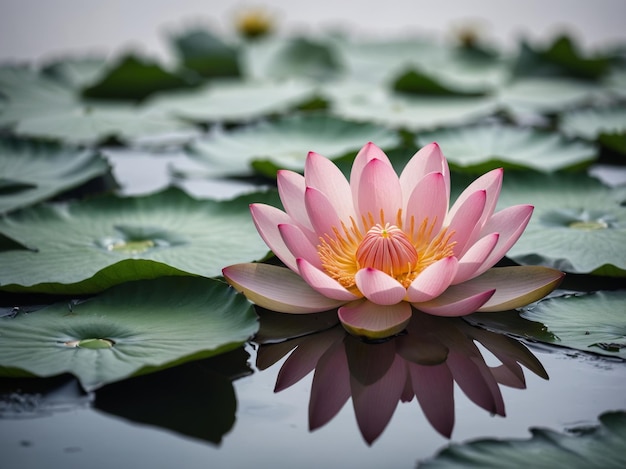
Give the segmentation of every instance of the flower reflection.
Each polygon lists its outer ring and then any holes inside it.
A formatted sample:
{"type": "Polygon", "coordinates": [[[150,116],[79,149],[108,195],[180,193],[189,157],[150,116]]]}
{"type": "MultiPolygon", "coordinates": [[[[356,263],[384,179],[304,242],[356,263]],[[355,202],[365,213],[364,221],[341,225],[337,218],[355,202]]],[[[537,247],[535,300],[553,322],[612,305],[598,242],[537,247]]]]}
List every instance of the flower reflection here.
{"type": "MultiPolygon", "coordinates": [[[[505,416],[505,406],[499,385],[525,389],[525,380],[522,365],[544,379],[548,378],[546,371],[538,360],[523,344],[509,337],[474,327],[459,318],[442,318],[415,311],[404,334],[382,342],[366,342],[347,333],[338,325],[315,334],[298,337],[280,343],[271,343],[271,334],[263,334],[257,357],[257,368],[266,369],[291,352],[279,372],[274,392],[286,389],[314,370],[309,406],[309,429],[314,430],[328,423],[341,409],[351,396],[358,425],[364,439],[369,445],[378,438],[389,422],[399,401],[408,402],[415,397],[427,419],[437,432],[449,438],[453,430],[455,418],[454,399],[454,386],[455,382],[470,400],[490,413],[505,416]],[[488,366],[476,342],[480,344],[497,358],[501,364],[494,366],[488,366]]],[[[274,313],[264,312],[261,317],[261,330],[266,318],[271,318],[274,313]]]]}

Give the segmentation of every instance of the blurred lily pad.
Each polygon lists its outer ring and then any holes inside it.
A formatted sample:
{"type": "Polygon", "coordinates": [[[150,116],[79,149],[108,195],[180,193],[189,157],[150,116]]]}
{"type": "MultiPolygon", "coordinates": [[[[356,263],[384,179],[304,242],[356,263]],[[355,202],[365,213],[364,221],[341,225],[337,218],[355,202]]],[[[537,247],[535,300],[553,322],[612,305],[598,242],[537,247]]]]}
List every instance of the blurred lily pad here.
{"type": "Polygon", "coordinates": [[[334,160],[348,154],[355,155],[365,142],[372,141],[382,148],[394,148],[400,144],[400,137],[396,131],[368,123],[356,123],[321,114],[297,114],[271,121],[266,121],[254,126],[237,129],[231,132],[221,131],[205,139],[195,141],[190,147],[190,156],[197,161],[207,165],[212,173],[238,176],[253,174],[252,163],[256,161],[265,161],[275,169],[268,176],[275,176],[276,168],[285,168],[302,172],[308,151],[314,151],[334,160]]]}
{"type": "Polygon", "coordinates": [[[61,83],[73,89],[81,89],[95,83],[106,71],[107,62],[105,58],[97,56],[86,56],[84,57],[70,57],[52,61],[43,67],[42,72],[44,76],[52,78],[61,83]]]}
{"type": "Polygon", "coordinates": [[[7,138],[0,138],[0,205],[0,214],[36,203],[75,187],[92,179],[105,174],[109,171],[109,167],[105,160],[94,150],[81,149],[49,143],[45,143],[7,138]]]}
{"type": "Polygon", "coordinates": [[[626,153],[626,107],[605,107],[592,109],[578,110],[565,113],[561,116],[561,129],[566,134],[580,137],[592,141],[596,140],[606,146],[622,153],[626,153]]]}
{"type": "Polygon", "coordinates": [[[356,83],[342,83],[324,88],[324,92],[331,102],[331,112],[340,117],[351,120],[371,122],[396,128],[405,128],[411,131],[429,129],[447,125],[464,124],[471,120],[483,117],[492,113],[496,107],[496,101],[489,97],[427,96],[416,96],[399,93],[391,93],[379,86],[356,83]]]}
{"type": "Polygon", "coordinates": [[[439,143],[445,156],[452,165],[474,172],[482,172],[500,166],[507,168],[528,168],[545,172],[551,172],[588,163],[597,158],[597,149],[591,144],[568,140],[558,134],[531,129],[496,125],[484,125],[455,129],[447,129],[419,134],[417,140],[420,147],[434,141],[439,143]]]}
{"type": "Polygon", "coordinates": [[[39,205],[10,215],[0,220],[0,233],[26,246],[32,250],[9,250],[0,252],[0,289],[14,291],[30,291],[64,293],[89,293],[99,291],[125,281],[171,275],[199,275],[210,277],[221,275],[221,269],[226,265],[260,259],[267,253],[267,248],[256,232],[248,209],[250,202],[264,202],[276,205],[277,195],[273,192],[252,194],[228,201],[196,200],[175,188],[144,197],[126,198],[109,195],[66,204],[39,205]]]}
{"type": "Polygon", "coordinates": [[[224,283],[209,279],[186,277],[175,277],[128,283],[115,287],[96,297],[77,303],[57,303],[35,312],[2,319],[0,350],[0,374],[12,376],[22,370],[32,375],[47,377],[69,372],[75,375],[87,391],[134,375],[146,373],[187,361],[216,355],[238,347],[257,331],[258,323],[250,303],[224,283]]]}
{"type": "Polygon", "coordinates": [[[582,174],[564,174],[556,173],[551,175],[510,173],[505,175],[498,206],[503,207],[518,204],[530,204],[535,206],[534,214],[522,236],[506,255],[521,264],[546,265],[568,272],[621,276],[626,275],[626,251],[623,246],[626,235],[626,188],[607,188],[596,179],[582,174]]]}
{"type": "Polygon", "coordinates": [[[626,465],[626,454],[623,449],[626,438],[626,412],[606,412],[599,417],[600,425],[593,427],[577,427],[570,429],[569,433],[559,433],[549,429],[531,428],[532,438],[524,440],[484,439],[471,441],[463,444],[452,444],[441,451],[433,458],[418,465],[419,469],[491,468],[504,469],[521,469],[529,466],[529,460],[534,468],[546,468],[565,467],[575,469],[586,469],[592,467],[618,468],[626,465]]]}
{"type": "Polygon", "coordinates": [[[181,65],[186,68],[194,71],[206,78],[225,77],[234,77],[240,75],[239,54],[238,48],[225,42],[214,34],[202,29],[194,29],[172,36],[171,41],[172,45],[180,59],[181,65]]]}
{"type": "Polygon", "coordinates": [[[183,76],[164,69],[157,63],[147,58],[129,54],[119,59],[117,63],[113,64],[109,69],[98,81],[83,89],[83,97],[101,99],[126,100],[139,101],[157,92],[188,87],[194,84],[194,76],[183,76]]]}
{"type": "Polygon", "coordinates": [[[278,113],[290,110],[315,98],[314,86],[305,83],[293,81],[279,82],[258,82],[233,80],[216,82],[199,90],[164,94],[155,98],[148,103],[150,107],[174,116],[195,122],[234,122],[247,121],[271,114],[278,113]]]}

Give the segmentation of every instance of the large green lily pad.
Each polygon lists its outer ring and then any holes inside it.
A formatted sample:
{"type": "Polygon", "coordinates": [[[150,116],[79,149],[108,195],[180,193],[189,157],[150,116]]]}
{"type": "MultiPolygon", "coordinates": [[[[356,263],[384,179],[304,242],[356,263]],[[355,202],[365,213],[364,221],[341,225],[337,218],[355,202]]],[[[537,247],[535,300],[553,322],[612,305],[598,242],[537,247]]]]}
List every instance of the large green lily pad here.
{"type": "Polygon", "coordinates": [[[572,111],[561,116],[561,128],[563,132],[569,135],[578,136],[588,140],[598,140],[601,144],[618,151],[622,153],[626,153],[626,107],[607,107],[603,108],[588,109],[572,111]]]}
{"type": "Polygon", "coordinates": [[[568,295],[549,298],[541,301],[537,304],[524,308],[519,314],[490,315],[486,313],[476,313],[466,318],[472,323],[501,332],[510,333],[530,339],[555,344],[588,352],[626,359],[626,315],[624,315],[624,304],[626,304],[626,290],[600,291],[596,293],[568,295]]]}
{"type": "Polygon", "coordinates": [[[80,149],[48,143],[43,143],[0,137],[0,214],[38,202],[88,181],[94,178],[105,174],[109,171],[109,167],[105,160],[96,152],[92,150],[80,149]]]}
{"type": "Polygon", "coordinates": [[[351,154],[355,155],[366,142],[372,141],[382,148],[392,148],[400,145],[400,138],[397,132],[369,123],[356,123],[321,114],[299,114],[229,132],[223,131],[203,140],[196,141],[190,148],[190,156],[196,160],[209,166],[211,171],[217,174],[238,175],[248,175],[254,173],[251,166],[254,161],[267,160],[276,168],[286,168],[302,172],[308,151],[314,151],[332,159],[351,154]]]}
{"type": "Polygon", "coordinates": [[[324,88],[324,93],[331,101],[331,113],[346,119],[358,121],[373,122],[395,128],[405,128],[412,131],[436,128],[440,126],[460,124],[464,124],[471,120],[490,115],[495,109],[496,103],[491,97],[426,96],[415,96],[399,93],[392,93],[379,86],[356,83],[342,83],[324,88]]]}
{"type": "Polygon", "coordinates": [[[505,175],[499,202],[501,208],[517,204],[531,204],[535,206],[534,214],[522,236],[506,255],[519,263],[547,265],[568,272],[626,276],[626,252],[624,248],[626,237],[626,188],[608,188],[595,179],[583,174],[556,174],[548,175],[509,173],[505,175]]]}
{"type": "Polygon", "coordinates": [[[571,429],[569,434],[556,432],[548,429],[531,428],[532,438],[525,440],[510,440],[482,439],[463,444],[451,444],[430,460],[421,463],[417,466],[422,469],[490,468],[505,469],[521,469],[529,467],[545,469],[559,468],[586,469],[594,467],[617,468],[626,466],[626,453],[624,447],[626,440],[626,412],[608,412],[599,416],[600,424],[596,427],[581,427],[571,429]]]}
{"type": "Polygon", "coordinates": [[[550,172],[591,162],[597,157],[595,146],[585,143],[568,140],[558,134],[526,128],[521,128],[496,125],[484,125],[464,128],[447,129],[431,132],[420,133],[417,140],[420,147],[432,141],[437,141],[449,162],[454,166],[480,173],[498,166],[509,168],[528,168],[545,172],[550,172]]]}
{"type": "Polygon", "coordinates": [[[263,82],[234,80],[215,82],[209,86],[193,91],[169,93],[158,96],[149,102],[150,107],[165,112],[170,115],[196,122],[216,122],[221,121],[232,122],[247,121],[270,114],[284,112],[312,100],[315,96],[314,89],[312,85],[297,81],[275,82],[263,82]]]}
{"type": "Polygon", "coordinates": [[[255,230],[248,207],[251,202],[264,202],[276,205],[277,196],[274,192],[248,195],[230,201],[196,200],[179,190],[171,189],[160,193],[136,198],[105,196],[67,204],[54,204],[38,206],[10,215],[0,221],[0,232],[33,250],[12,250],[0,252],[0,289],[15,291],[30,291],[64,293],[87,293],[99,291],[124,281],[162,276],[191,274],[212,277],[221,275],[221,269],[226,265],[263,258],[268,249],[255,230]]]}
{"type": "Polygon", "coordinates": [[[189,277],[174,277],[128,283],[115,287],[96,297],[77,303],[57,303],[35,312],[1,319],[0,338],[0,374],[7,376],[18,375],[20,370],[32,375],[46,377],[67,373],[75,375],[87,391],[134,375],[146,373],[194,359],[204,358],[236,348],[256,332],[258,323],[250,303],[224,283],[209,279],[189,277]]]}

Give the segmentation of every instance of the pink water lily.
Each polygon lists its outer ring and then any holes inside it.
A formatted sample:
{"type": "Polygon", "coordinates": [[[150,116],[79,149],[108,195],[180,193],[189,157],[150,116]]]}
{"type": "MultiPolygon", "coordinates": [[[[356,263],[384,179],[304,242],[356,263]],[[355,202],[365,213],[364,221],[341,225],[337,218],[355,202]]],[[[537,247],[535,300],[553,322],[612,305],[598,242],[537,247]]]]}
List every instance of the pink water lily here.
{"type": "Polygon", "coordinates": [[[236,264],[222,270],[227,281],[259,306],[283,313],[312,313],[337,308],[340,321],[349,333],[374,339],[387,337],[402,331],[410,320],[413,308],[436,316],[462,316],[477,311],[500,311],[523,306],[544,296],[555,288],[564,276],[560,271],[538,266],[493,267],[522,234],[534,209],[529,205],[517,205],[494,212],[502,184],[503,170],[497,169],[484,174],[468,186],[449,209],[450,175],[447,163],[437,143],[431,143],[417,152],[398,176],[385,153],[373,143],[368,143],[357,154],[348,181],[334,163],[313,151],[308,154],[303,175],[286,170],[278,171],[277,184],[284,210],[262,204],[252,204],[250,208],[258,232],[269,247],[287,267],[258,263],[236,264]]]}

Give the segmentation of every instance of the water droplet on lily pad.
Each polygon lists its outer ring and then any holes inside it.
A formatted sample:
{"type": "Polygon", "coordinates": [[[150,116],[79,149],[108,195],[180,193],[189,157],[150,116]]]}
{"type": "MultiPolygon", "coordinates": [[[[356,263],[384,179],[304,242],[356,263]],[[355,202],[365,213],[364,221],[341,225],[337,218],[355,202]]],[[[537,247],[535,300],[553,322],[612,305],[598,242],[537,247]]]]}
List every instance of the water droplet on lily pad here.
{"type": "Polygon", "coordinates": [[[179,234],[158,227],[148,226],[143,227],[141,226],[119,225],[114,227],[117,234],[113,236],[106,236],[96,241],[96,245],[110,252],[115,252],[132,255],[141,254],[153,249],[162,248],[166,248],[178,245],[186,244],[187,240],[179,234]]]}
{"type": "Polygon", "coordinates": [[[105,349],[113,347],[115,345],[115,341],[105,338],[87,338],[89,339],[74,340],[68,341],[63,344],[68,347],[92,349],[105,349]]]}
{"type": "Polygon", "coordinates": [[[576,221],[569,224],[569,227],[573,229],[585,230],[586,231],[593,230],[604,229],[608,228],[608,224],[603,221],[576,221]]]}

